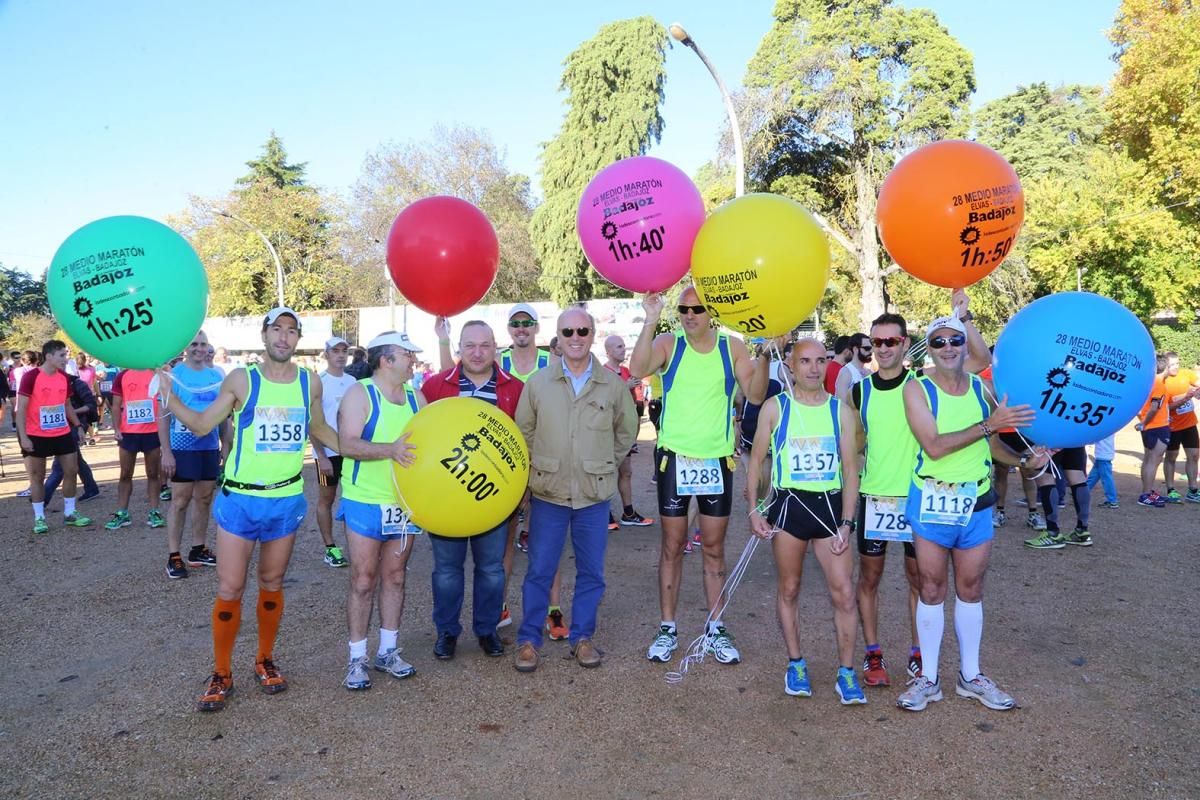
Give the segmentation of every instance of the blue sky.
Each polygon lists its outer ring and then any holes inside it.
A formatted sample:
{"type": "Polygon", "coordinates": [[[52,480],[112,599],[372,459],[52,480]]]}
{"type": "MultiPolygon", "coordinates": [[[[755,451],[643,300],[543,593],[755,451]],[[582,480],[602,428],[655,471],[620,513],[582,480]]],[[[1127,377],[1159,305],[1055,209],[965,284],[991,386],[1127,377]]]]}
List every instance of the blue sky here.
{"type": "MultiPolygon", "coordinates": [[[[510,169],[536,177],[540,144],[555,135],[561,120],[563,96],[557,91],[563,57],[607,22],[641,14],[683,23],[733,88],[741,83],[745,68],[771,23],[772,2],[570,2],[348,3],[342,8],[309,0],[193,3],[0,0],[0,67],[4,122],[0,150],[0,262],[39,274],[65,236],[92,219],[125,212],[161,219],[186,207],[189,194],[218,197],[229,190],[274,128],[295,160],[308,162],[310,182],[339,193],[355,183],[365,156],[384,142],[427,138],[434,125],[463,123],[487,129],[506,154],[510,169]]],[[[1030,82],[1106,84],[1115,69],[1106,32],[1119,0],[1008,0],[1000,2],[910,0],[902,5],[928,7],[975,56],[978,105],[1030,82]]],[[[664,138],[652,153],[693,171],[713,154],[724,113],[716,88],[694,53],[676,45],[668,54],[664,138]]]]}

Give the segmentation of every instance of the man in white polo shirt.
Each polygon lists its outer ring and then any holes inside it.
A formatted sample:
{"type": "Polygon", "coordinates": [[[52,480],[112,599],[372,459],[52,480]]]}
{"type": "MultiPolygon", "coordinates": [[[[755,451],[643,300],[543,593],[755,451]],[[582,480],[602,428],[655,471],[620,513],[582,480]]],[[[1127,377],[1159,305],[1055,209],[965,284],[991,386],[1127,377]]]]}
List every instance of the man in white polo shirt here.
{"type": "MultiPolygon", "coordinates": [[[[314,443],[313,449],[318,468],[319,495],[316,513],[319,531],[325,546],[324,563],[332,567],[345,567],[349,563],[342,551],[336,544],[332,534],[332,508],[341,476],[343,457],[334,450],[314,443]]],[[[356,379],[345,372],[349,351],[349,343],[341,337],[334,336],[326,340],[324,354],[328,369],[320,373],[323,392],[322,402],[325,419],[336,432],[338,425],[338,409],[347,390],[356,383],[356,379]]]]}

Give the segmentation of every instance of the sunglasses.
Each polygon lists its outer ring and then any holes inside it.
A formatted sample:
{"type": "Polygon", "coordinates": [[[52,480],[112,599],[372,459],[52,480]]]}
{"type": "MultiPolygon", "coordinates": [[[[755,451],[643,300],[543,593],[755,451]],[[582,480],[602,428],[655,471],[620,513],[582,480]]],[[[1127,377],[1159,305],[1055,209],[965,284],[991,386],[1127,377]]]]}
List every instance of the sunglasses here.
{"type": "Polygon", "coordinates": [[[516,328],[530,328],[535,326],[539,323],[535,320],[530,319],[528,320],[509,320],[509,327],[516,328]]]}
{"type": "Polygon", "coordinates": [[[966,341],[966,337],[961,334],[955,334],[949,337],[941,336],[935,336],[928,340],[928,347],[936,350],[941,349],[948,344],[952,346],[959,347],[963,346],[966,341]]]}
{"type": "Polygon", "coordinates": [[[580,327],[578,328],[564,328],[560,330],[560,333],[563,338],[571,338],[576,335],[582,338],[588,336],[591,331],[591,327],[580,327]]]}
{"type": "Polygon", "coordinates": [[[707,313],[706,307],[702,305],[680,305],[676,307],[678,312],[681,316],[689,314],[698,315],[707,313]]]}
{"type": "Polygon", "coordinates": [[[874,347],[895,347],[900,345],[904,341],[903,337],[886,337],[882,338],[873,338],[870,340],[874,347]]]}

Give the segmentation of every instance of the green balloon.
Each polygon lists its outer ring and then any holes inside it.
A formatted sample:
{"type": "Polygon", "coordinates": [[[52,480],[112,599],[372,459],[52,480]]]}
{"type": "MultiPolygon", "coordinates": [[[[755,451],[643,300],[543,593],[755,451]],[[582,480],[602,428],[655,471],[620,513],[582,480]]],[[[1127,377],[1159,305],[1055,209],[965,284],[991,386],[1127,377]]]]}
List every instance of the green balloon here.
{"type": "Polygon", "coordinates": [[[47,291],[52,313],[69,338],[90,355],[121,368],[157,368],[182,352],[202,325],[207,313],[209,286],[203,265],[188,241],[168,226],[147,218],[135,216],[114,216],[91,222],[72,233],[57,250],[47,274],[47,291]]]}

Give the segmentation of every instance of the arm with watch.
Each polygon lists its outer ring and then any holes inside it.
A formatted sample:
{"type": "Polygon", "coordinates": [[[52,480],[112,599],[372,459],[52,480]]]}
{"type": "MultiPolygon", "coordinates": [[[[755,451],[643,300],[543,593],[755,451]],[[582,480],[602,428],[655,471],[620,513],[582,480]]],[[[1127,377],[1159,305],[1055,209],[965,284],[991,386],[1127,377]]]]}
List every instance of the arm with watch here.
{"type": "Polygon", "coordinates": [[[839,455],[841,462],[842,485],[841,496],[841,515],[836,532],[831,543],[831,552],[835,555],[839,555],[847,550],[857,526],[857,520],[860,490],[860,459],[857,435],[845,435],[854,429],[858,414],[850,403],[842,401],[839,405],[840,428],[843,434],[838,437],[839,455]]]}

